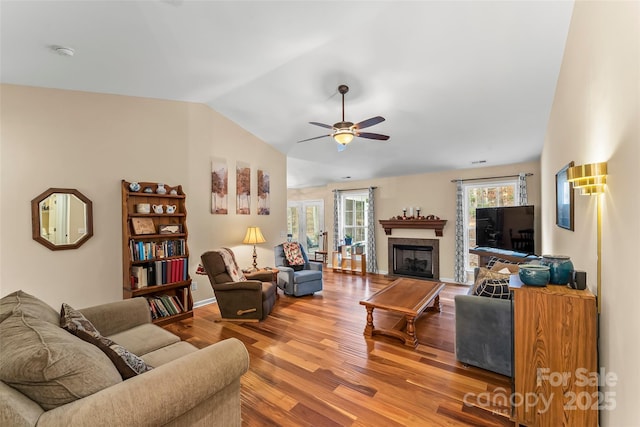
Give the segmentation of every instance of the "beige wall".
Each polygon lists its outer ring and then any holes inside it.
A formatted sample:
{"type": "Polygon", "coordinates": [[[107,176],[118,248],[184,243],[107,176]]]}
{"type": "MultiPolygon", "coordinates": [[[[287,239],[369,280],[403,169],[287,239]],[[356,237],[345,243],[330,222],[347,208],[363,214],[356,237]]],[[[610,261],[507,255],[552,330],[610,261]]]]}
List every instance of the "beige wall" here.
{"type": "Polygon", "coordinates": [[[380,272],[384,273],[388,272],[387,237],[436,238],[440,240],[440,278],[444,280],[453,280],[454,272],[456,191],[456,184],[451,180],[490,177],[517,174],[521,172],[534,174],[527,178],[528,203],[536,206],[537,230],[539,230],[540,205],[540,171],[538,161],[520,164],[404,176],[336,184],[331,184],[327,186],[302,189],[288,189],[288,200],[323,199],[325,204],[325,227],[329,231],[329,247],[333,247],[332,231],[333,217],[333,190],[375,186],[376,220],[377,261],[380,272]],[[442,237],[436,237],[434,230],[414,230],[394,229],[391,236],[387,236],[377,221],[402,214],[402,207],[421,207],[424,215],[432,214],[448,221],[444,229],[442,237]]]}
{"type": "MultiPolygon", "coordinates": [[[[202,301],[213,296],[207,277],[194,275],[201,252],[226,245],[235,250],[242,267],[251,265],[251,247],[241,244],[247,225],[259,225],[268,242],[258,247],[259,265],[273,265],[272,245],[286,228],[286,160],[285,156],[206,106],[198,104],[8,85],[1,85],[1,92],[0,259],[0,296],[21,289],[38,296],[55,307],[63,301],[75,306],[82,307],[121,299],[121,207],[120,180],[162,182],[171,185],[182,184],[187,197],[191,276],[199,285],[194,298],[202,301]],[[77,188],[94,203],[94,236],[77,250],[51,251],[31,239],[30,200],[50,187],[77,188]],[[237,160],[248,162],[252,168],[252,215],[210,215],[210,162],[212,157],[226,158],[231,173],[237,160]],[[254,212],[257,201],[256,171],[259,167],[271,172],[271,216],[259,216],[254,212]]],[[[235,174],[230,175],[230,188],[235,188],[235,174]]],[[[228,207],[235,213],[234,198],[228,207]]]]}
{"type": "Polygon", "coordinates": [[[637,244],[640,239],[639,205],[637,196],[640,161],[640,2],[602,2],[578,1],[575,5],[541,162],[543,215],[542,222],[544,251],[570,255],[577,269],[587,270],[588,284],[595,293],[597,250],[596,196],[575,195],[575,232],[555,227],[554,197],[554,173],[572,159],[577,164],[607,161],[609,170],[608,187],[602,198],[602,279],[599,356],[601,368],[618,376],[618,382],[608,382],[602,391],[609,393],[615,409],[601,411],[601,426],[638,426],[637,396],[640,389],[640,371],[637,366],[640,355],[640,311],[638,307],[637,244]]]}

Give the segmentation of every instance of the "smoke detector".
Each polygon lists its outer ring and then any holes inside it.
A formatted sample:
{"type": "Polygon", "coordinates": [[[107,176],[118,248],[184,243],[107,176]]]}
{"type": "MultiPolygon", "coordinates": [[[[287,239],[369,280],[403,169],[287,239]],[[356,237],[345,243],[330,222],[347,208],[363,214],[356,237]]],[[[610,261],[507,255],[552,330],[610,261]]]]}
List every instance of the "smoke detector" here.
{"type": "Polygon", "coordinates": [[[58,54],[64,56],[74,56],[75,51],[74,49],[70,47],[60,46],[52,46],[51,49],[58,54]]]}

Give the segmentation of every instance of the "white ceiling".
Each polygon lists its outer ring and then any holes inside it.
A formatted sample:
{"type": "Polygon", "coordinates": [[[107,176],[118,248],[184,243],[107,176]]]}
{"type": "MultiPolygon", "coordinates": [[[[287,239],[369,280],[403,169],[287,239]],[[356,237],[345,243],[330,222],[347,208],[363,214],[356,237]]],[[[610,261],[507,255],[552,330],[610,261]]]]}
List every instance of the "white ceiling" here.
{"type": "Polygon", "coordinates": [[[570,1],[202,1],[178,0],[150,1],[1,1],[0,78],[8,83],[205,103],[288,156],[288,187],[312,186],[350,179],[363,179],[475,167],[471,162],[486,159],[488,166],[536,160],[540,156],[574,2],[570,1]],[[346,84],[351,88],[346,97],[346,120],[356,122],[381,114],[387,121],[366,130],[391,136],[387,142],[357,138],[341,153],[330,137],[300,144],[295,141],[325,134],[327,130],[307,123],[311,121],[333,124],[342,118],[338,84],[346,84]],[[48,48],[53,45],[71,46],[76,51],[73,58],[56,55],[48,48]]]}

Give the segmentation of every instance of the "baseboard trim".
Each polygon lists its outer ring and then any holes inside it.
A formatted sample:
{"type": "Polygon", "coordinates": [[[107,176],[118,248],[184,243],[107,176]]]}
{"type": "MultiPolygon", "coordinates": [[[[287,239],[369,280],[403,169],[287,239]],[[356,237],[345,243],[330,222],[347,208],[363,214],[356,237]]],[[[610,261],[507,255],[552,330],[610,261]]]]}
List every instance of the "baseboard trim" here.
{"type": "Polygon", "coordinates": [[[197,308],[211,304],[216,302],[217,301],[215,297],[211,297],[213,298],[210,298],[198,301],[193,303],[193,308],[197,308]]]}

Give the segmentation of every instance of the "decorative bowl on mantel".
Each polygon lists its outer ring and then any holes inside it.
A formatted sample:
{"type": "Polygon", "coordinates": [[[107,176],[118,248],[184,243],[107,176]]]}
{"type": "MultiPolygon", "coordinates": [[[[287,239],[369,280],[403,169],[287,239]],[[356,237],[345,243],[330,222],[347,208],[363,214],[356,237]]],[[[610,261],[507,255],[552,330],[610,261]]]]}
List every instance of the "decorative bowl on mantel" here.
{"type": "Polygon", "coordinates": [[[549,283],[550,277],[550,270],[549,266],[533,264],[520,264],[519,267],[519,277],[522,282],[526,285],[535,286],[545,286],[549,283]]]}

